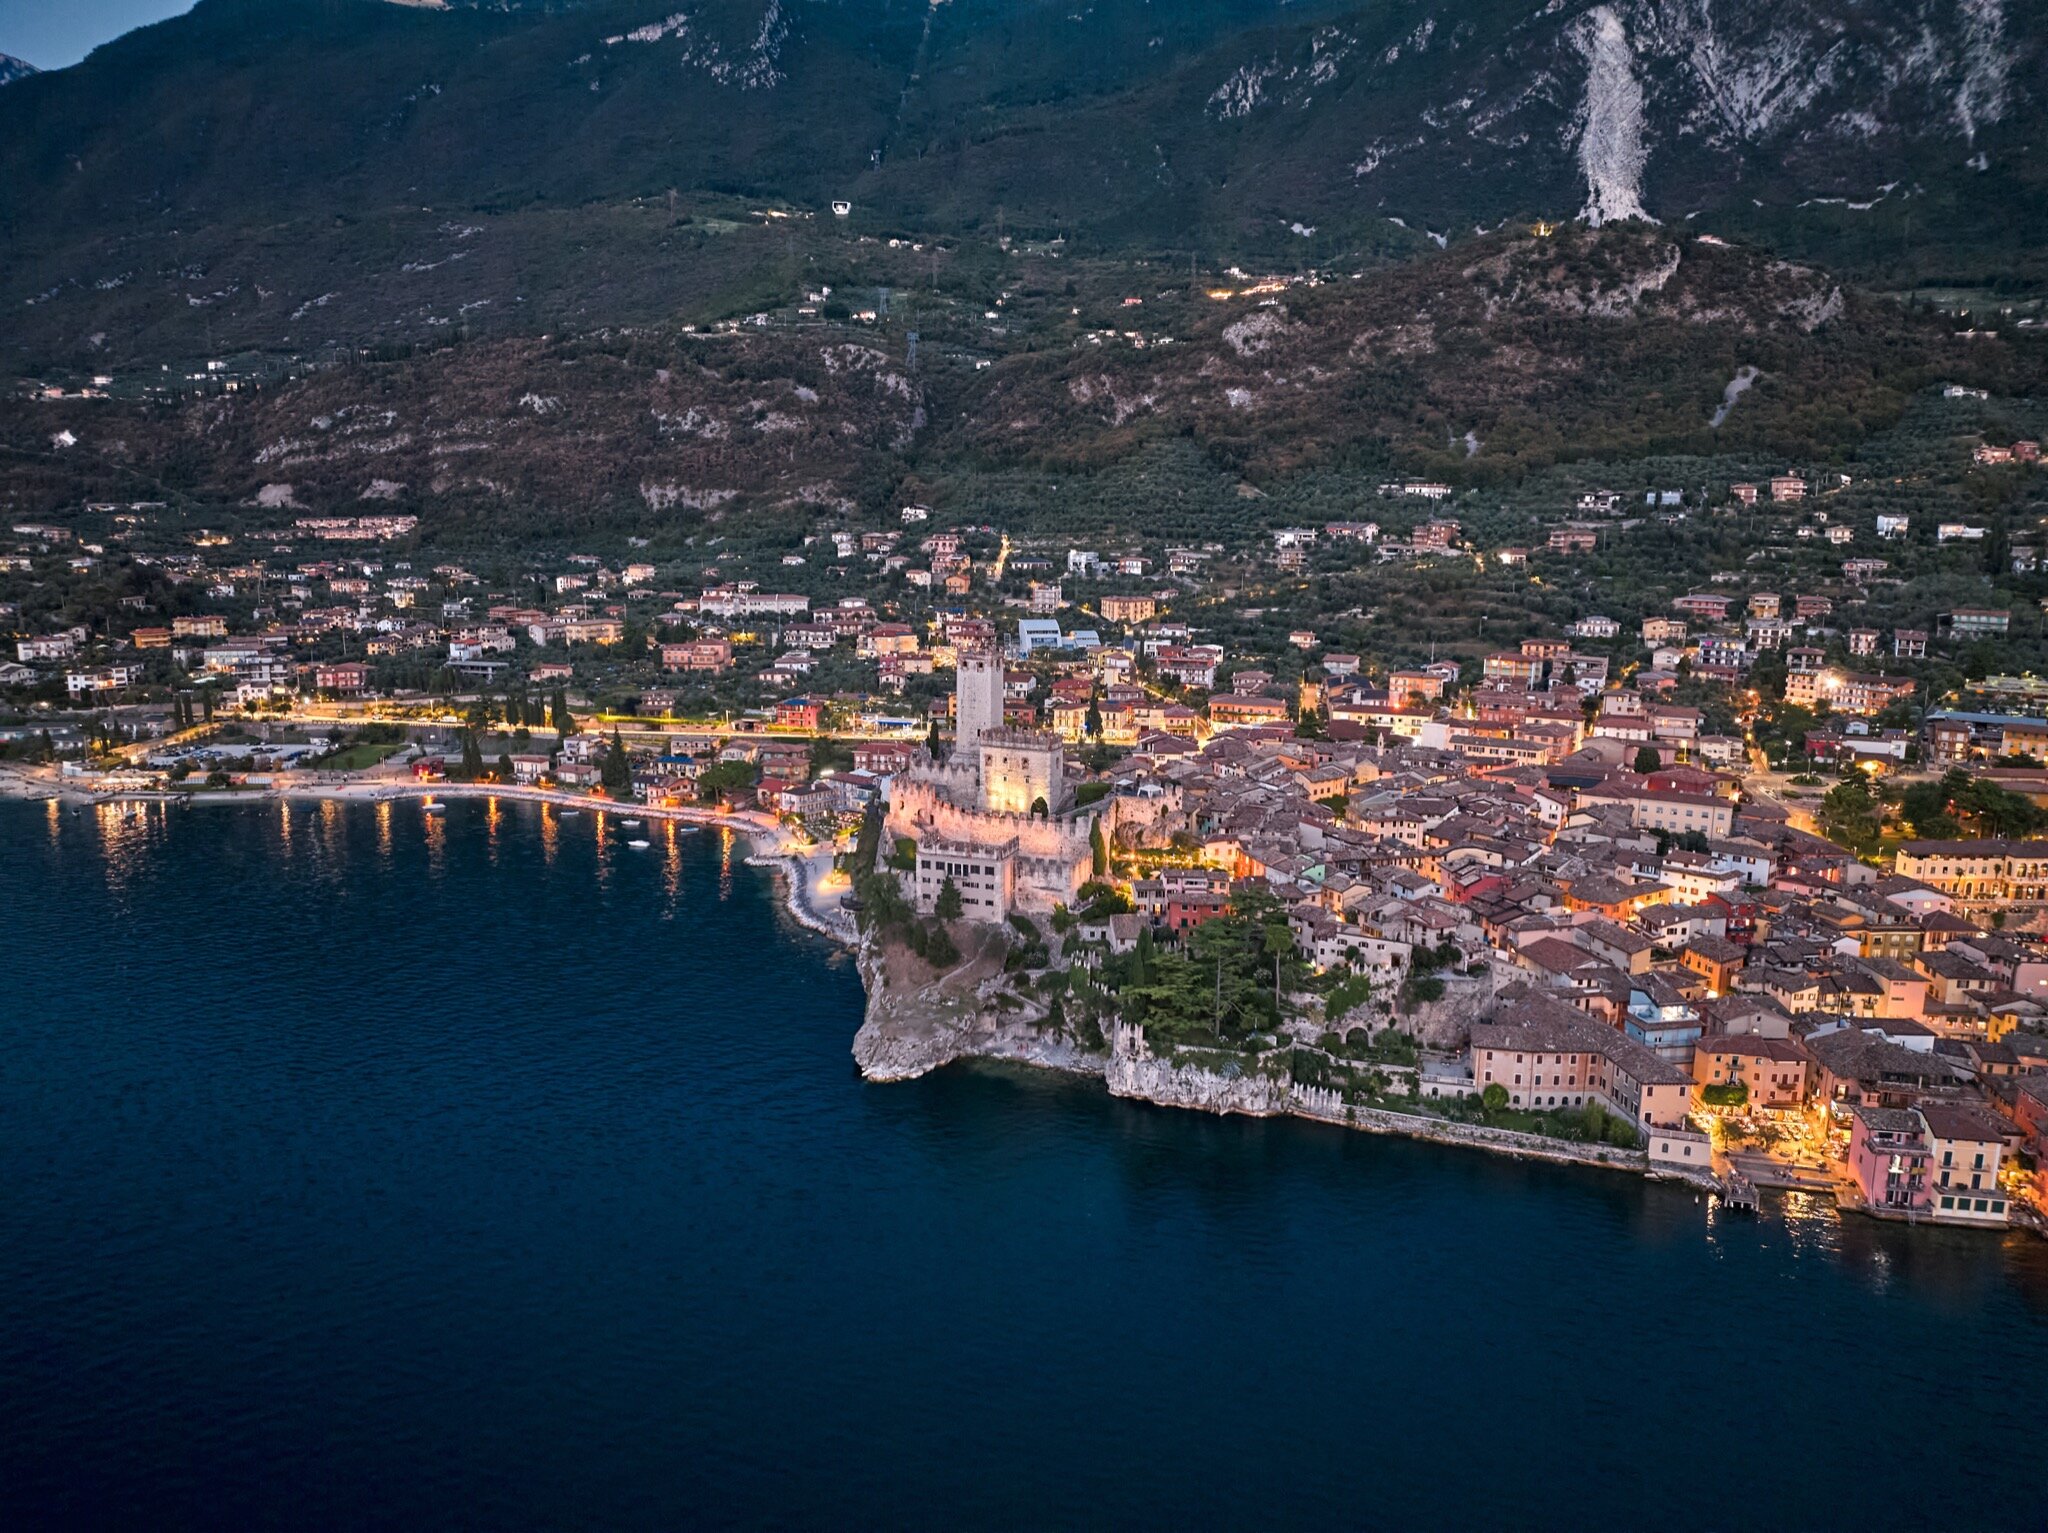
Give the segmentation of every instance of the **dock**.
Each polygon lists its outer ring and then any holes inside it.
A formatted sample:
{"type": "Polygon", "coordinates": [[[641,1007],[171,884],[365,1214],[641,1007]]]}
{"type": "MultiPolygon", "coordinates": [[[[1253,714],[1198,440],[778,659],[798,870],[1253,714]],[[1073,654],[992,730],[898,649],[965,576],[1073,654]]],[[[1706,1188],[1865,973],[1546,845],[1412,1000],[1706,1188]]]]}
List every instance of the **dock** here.
{"type": "Polygon", "coordinates": [[[1740,1171],[1730,1169],[1723,1181],[1720,1194],[1723,1203],[1729,1210],[1755,1213],[1759,1207],[1759,1196],[1756,1184],[1740,1171]]]}

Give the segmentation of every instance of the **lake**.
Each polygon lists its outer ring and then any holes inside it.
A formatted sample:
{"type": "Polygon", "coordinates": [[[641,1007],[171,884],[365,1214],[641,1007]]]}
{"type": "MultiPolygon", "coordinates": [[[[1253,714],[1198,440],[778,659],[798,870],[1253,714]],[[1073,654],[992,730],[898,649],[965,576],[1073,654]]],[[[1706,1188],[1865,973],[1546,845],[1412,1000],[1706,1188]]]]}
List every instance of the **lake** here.
{"type": "Polygon", "coordinates": [[[863,997],[849,957],[794,925],[740,843],[652,824],[634,851],[615,822],[481,802],[349,806],[265,803],[142,813],[0,804],[0,930],[12,954],[0,1017],[0,1490],[11,1526],[192,1528],[1231,1525],[2040,1527],[2045,1496],[2035,1393],[2048,1365],[2048,1242],[1896,1227],[1768,1196],[1762,1217],[1725,1216],[1684,1189],[1300,1123],[1215,1118],[1111,1100],[1097,1083],[996,1067],[960,1067],[908,1085],[864,1085],[848,1056],[863,997]]]}

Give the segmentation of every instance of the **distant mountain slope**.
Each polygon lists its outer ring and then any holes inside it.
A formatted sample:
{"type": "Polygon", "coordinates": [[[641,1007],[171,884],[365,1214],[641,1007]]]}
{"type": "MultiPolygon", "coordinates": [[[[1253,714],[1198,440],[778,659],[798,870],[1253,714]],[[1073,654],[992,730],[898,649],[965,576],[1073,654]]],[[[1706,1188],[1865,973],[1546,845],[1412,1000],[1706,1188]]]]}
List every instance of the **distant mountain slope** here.
{"type": "MultiPolygon", "coordinates": [[[[1843,290],[1821,273],[1752,252],[1633,227],[1485,237],[1368,278],[1200,300],[1170,346],[1073,343],[1079,330],[977,367],[928,350],[913,366],[901,334],[850,325],[478,340],[382,362],[352,361],[279,386],[169,403],[0,399],[0,449],[12,514],[36,516],[80,500],[171,496],[207,505],[252,505],[267,486],[287,485],[304,507],[342,512],[365,497],[418,512],[435,536],[563,537],[606,526],[695,526],[730,516],[805,519],[858,506],[873,515],[918,494],[968,505],[1024,478],[1128,474],[1171,458],[1230,488],[1248,479],[1274,492],[1322,477],[1349,507],[1390,472],[1505,487],[1559,463],[1725,453],[1762,463],[1845,460],[1934,382],[1963,381],[2005,396],[2038,390],[2048,358],[2030,343],[1955,336],[1952,326],[1843,290]],[[1755,381],[1731,415],[1714,422],[1729,379],[1753,368],[1755,381]],[[68,428],[76,442],[57,453],[51,435],[68,428]]],[[[1056,282],[1064,262],[1044,258],[1019,277],[1056,282]]],[[[1041,495],[1032,516],[1062,514],[1041,495]]]]}
{"type": "Polygon", "coordinates": [[[1340,260],[1384,237],[1390,218],[1449,240],[1513,217],[1648,218],[1747,235],[1885,282],[2041,274],[2048,213],[2042,8],[1989,0],[1574,0],[1091,0],[591,0],[591,4],[426,8],[363,0],[202,0],[189,15],[145,29],[0,98],[0,257],[0,301],[38,291],[85,244],[173,227],[265,228],[296,217],[372,218],[396,208],[496,211],[685,190],[777,199],[815,210],[838,198],[901,230],[1054,232],[1099,247],[1340,260]]]}
{"type": "Polygon", "coordinates": [[[0,53],[0,87],[39,73],[35,67],[20,59],[0,53]]]}

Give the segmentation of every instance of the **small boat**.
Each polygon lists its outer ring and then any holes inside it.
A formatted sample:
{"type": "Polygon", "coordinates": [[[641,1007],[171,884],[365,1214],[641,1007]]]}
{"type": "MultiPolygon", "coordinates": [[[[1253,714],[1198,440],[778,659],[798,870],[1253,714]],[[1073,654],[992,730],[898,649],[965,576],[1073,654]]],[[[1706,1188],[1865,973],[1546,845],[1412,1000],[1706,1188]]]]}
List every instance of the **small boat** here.
{"type": "Polygon", "coordinates": [[[565,809],[561,811],[561,816],[565,818],[572,817],[580,817],[582,813],[581,809],[565,809]]]}
{"type": "Polygon", "coordinates": [[[446,813],[446,806],[438,803],[431,803],[424,806],[424,813],[431,815],[440,815],[446,813]]]}
{"type": "Polygon", "coordinates": [[[622,828],[629,829],[637,829],[641,827],[643,822],[638,819],[624,819],[619,822],[622,828]]]}
{"type": "Polygon", "coordinates": [[[636,838],[628,841],[627,844],[631,849],[646,849],[651,845],[648,840],[636,838]]]}

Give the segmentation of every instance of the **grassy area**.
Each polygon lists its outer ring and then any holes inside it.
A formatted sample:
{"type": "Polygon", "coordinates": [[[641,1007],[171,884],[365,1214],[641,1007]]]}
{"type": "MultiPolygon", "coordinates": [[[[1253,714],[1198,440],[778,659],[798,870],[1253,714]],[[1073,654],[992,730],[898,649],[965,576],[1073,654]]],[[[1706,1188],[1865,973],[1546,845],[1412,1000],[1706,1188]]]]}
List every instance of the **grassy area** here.
{"type": "Polygon", "coordinates": [[[403,749],[403,745],[384,743],[357,743],[323,759],[318,763],[323,770],[353,772],[367,770],[380,764],[403,749]]]}

